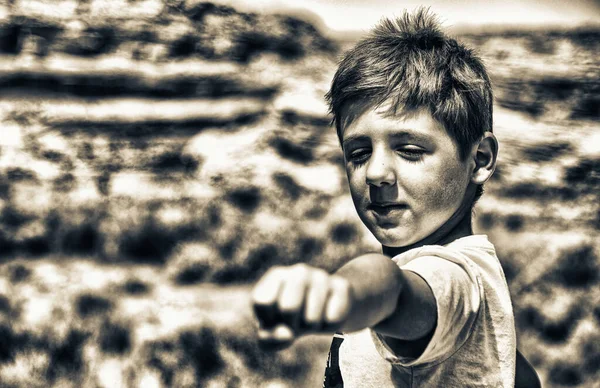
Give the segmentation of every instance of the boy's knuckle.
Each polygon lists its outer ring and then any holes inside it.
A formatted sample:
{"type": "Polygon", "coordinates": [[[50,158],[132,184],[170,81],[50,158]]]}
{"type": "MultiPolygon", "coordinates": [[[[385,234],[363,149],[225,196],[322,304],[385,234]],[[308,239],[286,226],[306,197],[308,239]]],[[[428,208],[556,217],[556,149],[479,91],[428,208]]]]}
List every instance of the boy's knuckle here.
{"type": "Polygon", "coordinates": [[[325,271],[321,269],[315,269],[315,270],[311,272],[311,276],[310,277],[312,282],[314,283],[321,284],[326,282],[329,276],[329,274],[325,271]]]}
{"type": "Polygon", "coordinates": [[[300,264],[296,264],[292,267],[293,271],[293,275],[294,277],[298,277],[303,279],[308,278],[311,273],[311,267],[306,264],[302,263],[298,263],[300,264]]]}
{"type": "Polygon", "coordinates": [[[299,308],[298,304],[292,301],[286,300],[282,300],[278,302],[278,307],[281,313],[286,314],[291,314],[297,312],[299,308]]]}
{"type": "Polygon", "coordinates": [[[274,266],[270,268],[265,275],[265,277],[268,276],[276,276],[281,275],[283,271],[283,267],[281,266],[274,266]]]}
{"type": "Polygon", "coordinates": [[[261,304],[262,299],[262,295],[260,291],[256,287],[252,290],[251,295],[251,300],[253,304],[261,304]]]}
{"type": "Polygon", "coordinates": [[[347,279],[337,275],[333,275],[331,279],[332,281],[332,285],[337,289],[341,291],[345,291],[349,290],[350,286],[350,284],[348,280],[347,279]]]}
{"type": "Polygon", "coordinates": [[[317,326],[321,323],[320,321],[320,317],[315,314],[306,314],[304,318],[304,323],[308,326],[313,327],[317,326]]]}
{"type": "Polygon", "coordinates": [[[298,263],[291,266],[297,271],[303,271],[308,272],[310,267],[310,266],[305,263],[298,263]]]}

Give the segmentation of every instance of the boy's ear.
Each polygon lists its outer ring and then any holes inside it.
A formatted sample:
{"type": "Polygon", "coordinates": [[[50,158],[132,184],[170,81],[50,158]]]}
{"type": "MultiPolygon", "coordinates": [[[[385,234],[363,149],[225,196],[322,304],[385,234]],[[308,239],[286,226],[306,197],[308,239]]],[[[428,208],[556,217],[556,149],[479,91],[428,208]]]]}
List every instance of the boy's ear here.
{"type": "Polygon", "coordinates": [[[492,175],[495,169],[498,155],[498,142],[495,136],[492,132],[485,132],[481,140],[474,146],[472,155],[475,165],[471,179],[471,182],[478,185],[484,184],[492,175]]]}

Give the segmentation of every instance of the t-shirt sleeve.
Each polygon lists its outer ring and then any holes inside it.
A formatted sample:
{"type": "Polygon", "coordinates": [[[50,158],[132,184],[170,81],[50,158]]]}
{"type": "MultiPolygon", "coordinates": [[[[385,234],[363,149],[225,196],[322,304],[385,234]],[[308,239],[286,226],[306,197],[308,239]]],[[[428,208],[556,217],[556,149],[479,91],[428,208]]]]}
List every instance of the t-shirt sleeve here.
{"type": "Polygon", "coordinates": [[[469,337],[479,309],[481,299],[480,282],[476,270],[468,259],[446,258],[434,256],[421,256],[399,267],[414,272],[423,278],[430,287],[435,298],[437,309],[437,324],[433,336],[423,353],[416,359],[397,356],[386,344],[381,336],[375,332],[372,332],[376,347],[382,356],[391,363],[406,366],[413,366],[444,361],[457,351],[469,337]]]}

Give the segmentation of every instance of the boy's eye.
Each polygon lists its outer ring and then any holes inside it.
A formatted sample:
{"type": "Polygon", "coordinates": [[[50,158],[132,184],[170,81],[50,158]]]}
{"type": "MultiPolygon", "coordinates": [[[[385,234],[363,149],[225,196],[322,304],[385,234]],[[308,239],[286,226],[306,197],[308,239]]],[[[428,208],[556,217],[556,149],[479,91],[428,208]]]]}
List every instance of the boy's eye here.
{"type": "Polygon", "coordinates": [[[348,158],[352,163],[356,164],[360,164],[365,162],[369,157],[371,153],[369,149],[358,149],[351,152],[350,153],[348,158]]]}
{"type": "Polygon", "coordinates": [[[397,152],[406,159],[410,161],[417,161],[421,159],[424,153],[425,155],[426,151],[426,150],[417,146],[411,145],[407,145],[401,147],[397,149],[397,152]]]}

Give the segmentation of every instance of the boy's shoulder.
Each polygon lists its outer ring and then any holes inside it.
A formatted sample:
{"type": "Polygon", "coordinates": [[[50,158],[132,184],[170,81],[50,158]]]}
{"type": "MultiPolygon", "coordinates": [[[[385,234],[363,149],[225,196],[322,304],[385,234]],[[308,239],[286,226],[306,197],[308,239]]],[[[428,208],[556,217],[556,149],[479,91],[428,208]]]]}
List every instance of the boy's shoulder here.
{"type": "Polygon", "coordinates": [[[504,272],[494,246],[489,240],[487,235],[469,235],[455,240],[445,245],[425,245],[405,252],[391,259],[403,270],[409,270],[416,273],[426,280],[430,287],[437,290],[442,294],[458,289],[470,289],[478,295],[479,299],[486,299],[485,295],[490,293],[490,289],[494,289],[503,294],[503,300],[508,291],[508,286],[504,272]]]}
{"type": "Polygon", "coordinates": [[[444,245],[426,245],[407,251],[392,258],[397,264],[402,265],[421,257],[430,256],[434,256],[453,261],[460,260],[466,256],[468,258],[485,258],[485,256],[491,256],[497,259],[495,247],[489,240],[487,235],[481,234],[476,234],[458,238],[444,245]]]}

